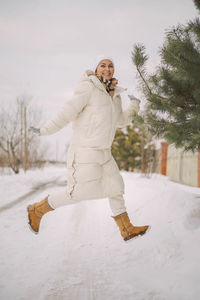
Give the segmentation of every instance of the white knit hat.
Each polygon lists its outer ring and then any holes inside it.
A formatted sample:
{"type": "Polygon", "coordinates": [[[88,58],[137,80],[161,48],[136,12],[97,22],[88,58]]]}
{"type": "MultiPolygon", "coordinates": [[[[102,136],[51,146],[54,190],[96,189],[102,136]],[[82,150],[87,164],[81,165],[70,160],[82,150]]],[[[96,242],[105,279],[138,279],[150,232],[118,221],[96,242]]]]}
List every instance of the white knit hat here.
{"type": "Polygon", "coordinates": [[[91,70],[94,71],[95,71],[98,65],[101,61],[106,59],[111,61],[114,67],[114,62],[112,58],[109,56],[104,55],[100,55],[98,56],[93,60],[91,70]]]}

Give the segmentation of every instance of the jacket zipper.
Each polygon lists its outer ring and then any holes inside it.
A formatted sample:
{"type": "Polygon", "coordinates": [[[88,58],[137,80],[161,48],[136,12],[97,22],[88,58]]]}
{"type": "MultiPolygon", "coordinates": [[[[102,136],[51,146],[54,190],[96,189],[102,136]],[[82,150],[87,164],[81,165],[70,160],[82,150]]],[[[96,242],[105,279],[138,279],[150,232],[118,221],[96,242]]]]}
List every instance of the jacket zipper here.
{"type": "MultiPolygon", "coordinates": [[[[115,94],[114,96],[113,94],[113,98],[109,95],[110,100],[111,104],[111,129],[110,136],[109,140],[111,141],[113,134],[113,115],[114,111],[112,110],[114,110],[114,106],[113,102],[115,94]]],[[[111,146],[110,144],[109,146],[111,146]]]]}

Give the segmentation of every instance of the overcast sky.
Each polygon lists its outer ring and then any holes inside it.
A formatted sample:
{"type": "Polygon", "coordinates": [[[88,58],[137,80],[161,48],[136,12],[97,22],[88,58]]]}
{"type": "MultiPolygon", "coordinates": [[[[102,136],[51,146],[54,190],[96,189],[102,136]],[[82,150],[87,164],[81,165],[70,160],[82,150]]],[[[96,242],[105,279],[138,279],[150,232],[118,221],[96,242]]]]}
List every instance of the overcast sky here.
{"type": "MultiPolygon", "coordinates": [[[[174,25],[188,21],[198,15],[192,0],[170,0],[166,1],[158,0],[82,0],[0,0],[0,103],[15,101],[16,97],[25,92],[33,96],[34,101],[39,104],[41,109],[44,113],[44,120],[51,117],[73,91],[78,81],[86,69],[90,69],[93,61],[96,56],[103,54],[113,57],[115,64],[116,76],[119,80],[119,85],[128,88],[127,94],[133,93],[140,96],[138,90],[136,90],[137,82],[135,77],[136,73],[131,61],[131,51],[135,43],[141,43],[145,45],[150,58],[148,65],[150,71],[159,63],[158,49],[162,46],[165,30],[174,25]]],[[[124,95],[124,101],[128,101],[127,95],[124,95]]],[[[63,136],[63,133],[57,135],[63,136]]]]}

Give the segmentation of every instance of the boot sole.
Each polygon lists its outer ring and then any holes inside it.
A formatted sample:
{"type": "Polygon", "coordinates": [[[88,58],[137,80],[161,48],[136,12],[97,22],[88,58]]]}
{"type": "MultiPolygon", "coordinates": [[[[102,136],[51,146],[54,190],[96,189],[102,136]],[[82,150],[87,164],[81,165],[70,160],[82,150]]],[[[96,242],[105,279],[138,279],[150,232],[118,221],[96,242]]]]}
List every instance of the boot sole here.
{"type": "Polygon", "coordinates": [[[138,236],[143,235],[148,232],[151,228],[151,227],[149,224],[148,227],[145,231],[138,234],[134,234],[129,236],[125,238],[124,237],[124,241],[127,241],[133,238],[140,237],[138,236]]]}
{"type": "Polygon", "coordinates": [[[31,226],[30,222],[29,213],[29,208],[33,205],[29,205],[27,206],[28,218],[28,224],[30,231],[36,235],[38,235],[38,232],[34,231],[31,226]]]}

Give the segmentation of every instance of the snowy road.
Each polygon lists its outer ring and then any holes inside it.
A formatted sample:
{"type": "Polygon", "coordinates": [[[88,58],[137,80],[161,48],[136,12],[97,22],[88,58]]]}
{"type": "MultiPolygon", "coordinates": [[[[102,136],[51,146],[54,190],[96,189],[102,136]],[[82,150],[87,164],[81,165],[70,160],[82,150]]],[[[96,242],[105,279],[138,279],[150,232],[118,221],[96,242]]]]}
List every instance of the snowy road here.
{"type": "Polygon", "coordinates": [[[56,183],[48,182],[44,184],[44,183],[38,185],[32,190],[24,195],[21,196],[17,198],[12,201],[5,204],[1,206],[0,207],[0,213],[5,210],[9,209],[22,202],[26,201],[26,203],[31,200],[31,199],[36,197],[36,195],[40,195],[42,191],[46,189],[47,187],[52,186],[53,190],[54,189],[59,186],[60,186],[64,187],[65,185],[64,183],[60,184],[60,183],[56,185],[56,183]]]}
{"type": "Polygon", "coordinates": [[[39,200],[51,191],[51,187],[41,193],[33,196],[9,209],[0,213],[0,232],[1,236],[0,259],[0,300],[9,300],[100,300],[189,300],[198,299],[200,291],[199,281],[200,275],[199,249],[200,243],[200,199],[198,194],[193,193],[194,189],[189,187],[186,192],[175,184],[162,177],[156,177],[151,179],[143,178],[137,174],[123,173],[126,187],[126,200],[128,213],[133,223],[137,225],[151,224],[152,228],[147,234],[126,242],[123,241],[112,218],[107,199],[83,202],[78,204],[60,208],[44,216],[41,225],[40,235],[34,235],[27,226],[26,205],[39,200]]]}

